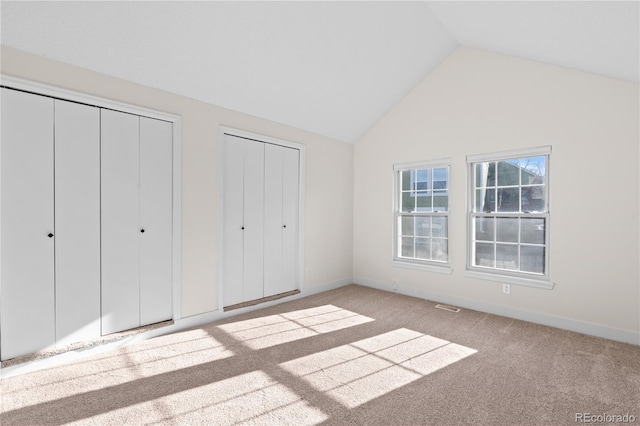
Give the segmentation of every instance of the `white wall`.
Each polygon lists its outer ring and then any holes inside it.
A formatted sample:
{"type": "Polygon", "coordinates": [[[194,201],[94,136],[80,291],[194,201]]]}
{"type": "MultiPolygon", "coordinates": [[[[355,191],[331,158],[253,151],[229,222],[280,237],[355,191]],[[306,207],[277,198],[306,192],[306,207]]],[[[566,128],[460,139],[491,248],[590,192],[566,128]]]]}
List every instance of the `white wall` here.
{"type": "Polygon", "coordinates": [[[354,158],[354,281],[391,290],[391,279],[399,279],[400,292],[622,340],[640,342],[639,245],[639,93],[637,84],[475,49],[461,47],[356,143],[354,158]],[[552,291],[511,285],[511,295],[502,294],[501,283],[465,278],[466,252],[466,155],[541,146],[552,145],[550,168],[550,198],[551,224],[550,271],[555,287],[552,291]],[[393,240],[392,186],[392,164],[397,163],[444,158],[452,158],[451,178],[450,260],[453,271],[451,275],[397,268],[391,265],[393,240]]]}
{"type": "Polygon", "coordinates": [[[220,200],[220,153],[219,126],[226,126],[306,145],[305,263],[306,269],[311,269],[305,280],[304,290],[311,291],[327,285],[350,282],[352,274],[352,241],[353,145],[276,123],[165,92],[2,46],[1,70],[3,74],[174,114],[182,117],[182,317],[216,310],[218,306],[218,251],[220,200]]]}
{"type": "Polygon", "coordinates": [[[214,311],[218,305],[218,243],[220,203],[220,124],[306,145],[305,266],[305,288],[311,291],[336,283],[356,282],[391,289],[391,279],[399,279],[400,292],[599,335],[640,343],[638,119],[638,85],[631,83],[469,48],[458,49],[354,146],[297,129],[11,49],[2,46],[1,73],[182,116],[182,316],[214,311]],[[512,286],[512,295],[502,295],[500,283],[465,278],[466,229],[466,155],[552,144],[551,173],[551,276],[556,286],[552,291],[512,286]],[[402,162],[444,158],[452,158],[450,253],[453,274],[445,275],[392,267],[392,164],[402,162]]]}

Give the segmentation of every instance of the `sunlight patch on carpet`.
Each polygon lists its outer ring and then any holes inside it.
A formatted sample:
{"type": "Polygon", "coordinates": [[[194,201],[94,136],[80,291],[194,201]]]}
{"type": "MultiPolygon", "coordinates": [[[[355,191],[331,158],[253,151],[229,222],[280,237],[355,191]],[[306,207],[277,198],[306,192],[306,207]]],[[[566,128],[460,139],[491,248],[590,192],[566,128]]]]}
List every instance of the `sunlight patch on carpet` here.
{"type": "MultiPolygon", "coordinates": [[[[170,373],[178,369],[190,367],[231,357],[235,354],[201,328],[163,336],[139,342],[135,345],[126,346],[72,364],[73,368],[66,364],[48,369],[30,373],[30,383],[37,383],[40,390],[51,388],[53,392],[43,392],[39,402],[44,402],[97,390],[164,373],[170,373]]],[[[3,409],[8,410],[22,406],[31,398],[32,384],[20,386],[20,381],[14,380],[11,386],[3,385],[3,409]]]]}
{"type": "Polygon", "coordinates": [[[125,424],[132,419],[144,418],[146,424],[164,423],[187,424],[227,424],[227,420],[233,419],[233,424],[280,424],[315,425],[327,420],[328,416],[318,409],[311,406],[297,394],[262,371],[258,370],[247,373],[152,400],[119,409],[83,420],[84,424],[89,423],[100,424],[102,420],[117,419],[125,424]],[[158,409],[158,404],[162,404],[162,409],[158,409]]]}
{"type": "Polygon", "coordinates": [[[323,306],[280,314],[261,317],[253,319],[235,322],[218,326],[218,328],[229,334],[252,349],[261,349],[305,338],[339,330],[373,321],[373,319],[332,305],[323,306]]]}
{"type": "Polygon", "coordinates": [[[403,328],[393,331],[279,364],[282,368],[302,379],[319,391],[324,393],[348,408],[354,408],[454,363],[478,351],[473,349],[414,331],[403,328]]]}

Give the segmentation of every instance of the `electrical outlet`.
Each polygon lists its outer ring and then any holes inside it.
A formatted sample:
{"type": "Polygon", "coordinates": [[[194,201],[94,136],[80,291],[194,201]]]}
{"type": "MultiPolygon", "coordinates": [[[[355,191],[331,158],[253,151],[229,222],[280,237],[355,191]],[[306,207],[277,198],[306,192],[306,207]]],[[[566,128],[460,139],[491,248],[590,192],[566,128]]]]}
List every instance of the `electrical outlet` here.
{"type": "Polygon", "coordinates": [[[393,279],[392,282],[392,287],[393,291],[397,291],[398,289],[398,281],[397,279],[393,279]]]}
{"type": "Polygon", "coordinates": [[[510,284],[504,283],[503,284],[503,288],[502,286],[503,292],[505,294],[510,294],[510,284]]]}

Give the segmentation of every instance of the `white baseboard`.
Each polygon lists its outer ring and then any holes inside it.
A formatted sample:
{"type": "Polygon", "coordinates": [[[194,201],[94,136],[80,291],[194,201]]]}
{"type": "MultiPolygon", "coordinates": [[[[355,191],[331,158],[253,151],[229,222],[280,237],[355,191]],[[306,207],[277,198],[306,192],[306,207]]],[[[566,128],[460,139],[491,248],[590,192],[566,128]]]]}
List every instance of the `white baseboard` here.
{"type": "Polygon", "coordinates": [[[353,278],[351,277],[341,279],[321,284],[310,287],[305,287],[302,291],[303,295],[308,296],[339,288],[353,283],[353,278]]]}
{"type": "MultiPolygon", "coordinates": [[[[464,308],[544,325],[621,342],[640,345],[640,333],[629,330],[615,328],[599,324],[591,323],[540,312],[526,310],[447,295],[439,294],[417,289],[399,287],[396,293],[464,308]]],[[[369,287],[392,292],[389,284],[365,278],[355,277],[354,283],[369,287]]]]}
{"type": "Polygon", "coordinates": [[[36,360],[0,369],[0,378],[8,377],[35,371],[73,361],[131,344],[131,343],[148,339],[202,325],[248,312],[265,308],[304,297],[335,289],[353,283],[351,277],[301,289],[300,293],[280,299],[226,312],[219,310],[204,313],[182,318],[175,320],[173,324],[137,334],[115,341],[88,348],[80,349],[63,353],[46,358],[36,360]]]}
{"type": "MultiPolygon", "coordinates": [[[[182,318],[178,320],[171,326],[162,328],[164,332],[156,334],[160,335],[199,326],[205,324],[252,311],[269,307],[315,294],[335,289],[353,283],[352,277],[347,278],[301,289],[300,293],[289,296],[279,299],[241,308],[228,312],[218,310],[182,318]]],[[[142,332],[146,339],[157,335],[148,336],[142,332]]],[[[148,333],[152,333],[157,330],[152,330],[148,333]]]]}

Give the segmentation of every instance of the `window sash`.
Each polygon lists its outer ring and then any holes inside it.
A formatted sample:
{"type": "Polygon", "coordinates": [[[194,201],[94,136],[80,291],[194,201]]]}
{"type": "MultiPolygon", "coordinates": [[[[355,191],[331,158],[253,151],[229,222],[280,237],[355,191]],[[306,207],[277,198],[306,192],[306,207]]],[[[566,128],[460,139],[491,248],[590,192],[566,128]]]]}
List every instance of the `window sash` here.
{"type": "Polygon", "coordinates": [[[395,218],[395,235],[394,260],[399,260],[405,262],[426,263],[449,264],[449,237],[448,233],[449,223],[449,213],[422,213],[418,214],[397,212],[395,218]],[[428,232],[421,234],[414,228],[411,233],[404,233],[402,229],[402,218],[411,218],[413,221],[413,228],[416,225],[415,218],[446,218],[445,230],[440,232],[438,235],[434,235],[433,222],[431,219],[428,232]],[[417,256],[419,248],[417,243],[428,244],[428,248],[429,258],[417,256]],[[404,243],[411,239],[412,250],[413,256],[403,255],[404,243]],[[444,258],[438,258],[437,252],[444,247],[447,249],[444,258]]]}
{"type": "MultiPolygon", "coordinates": [[[[517,276],[522,276],[543,278],[548,277],[549,263],[548,249],[549,245],[549,213],[543,213],[532,214],[526,213],[518,213],[504,214],[499,213],[471,213],[469,227],[470,232],[469,257],[469,269],[510,274],[517,276]],[[544,228],[542,242],[524,241],[522,221],[530,219],[542,219],[544,228]],[[542,249],[542,273],[531,270],[523,269],[523,247],[527,251],[537,248],[542,249]],[[518,224],[515,241],[510,241],[504,238],[500,240],[498,219],[516,219],[518,224]],[[492,234],[486,239],[479,239],[476,224],[478,218],[494,219],[491,230],[492,234]],[[478,243],[481,246],[491,246],[492,256],[489,256],[493,264],[487,265],[476,264],[478,243]],[[506,248],[508,247],[515,248],[515,265],[508,267],[502,255],[502,265],[498,264],[500,257],[498,253],[499,248],[506,248]]],[[[529,269],[533,269],[532,265],[529,269]]]]}

